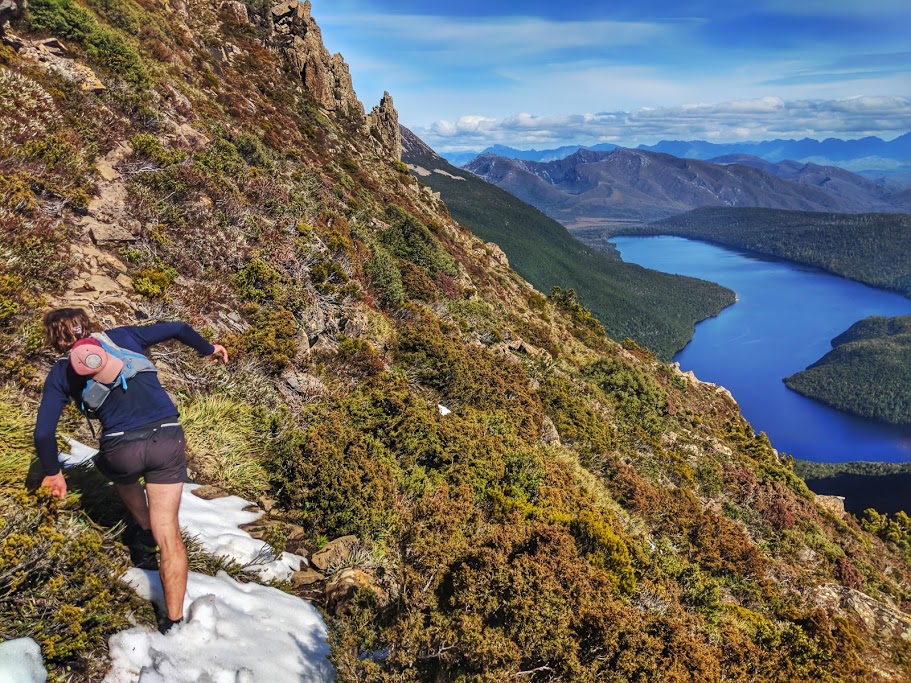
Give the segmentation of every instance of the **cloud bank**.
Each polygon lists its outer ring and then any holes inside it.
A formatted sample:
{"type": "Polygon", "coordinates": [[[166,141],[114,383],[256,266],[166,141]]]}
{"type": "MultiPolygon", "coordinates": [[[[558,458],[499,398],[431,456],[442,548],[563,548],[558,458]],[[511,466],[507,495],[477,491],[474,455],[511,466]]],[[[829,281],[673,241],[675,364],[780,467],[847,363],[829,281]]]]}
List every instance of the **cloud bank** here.
{"type": "Polygon", "coordinates": [[[890,139],[911,130],[911,98],[894,96],[875,97],[863,96],[836,100],[784,100],[778,97],[765,97],[710,104],[688,104],[674,107],[642,108],[637,110],[544,116],[522,113],[502,118],[473,115],[462,116],[454,120],[438,120],[428,126],[416,127],[414,132],[436,149],[442,151],[478,150],[493,144],[528,146],[552,146],[606,142],[624,145],[652,144],[661,140],[699,139],[726,142],[780,138],[827,137],[855,138],[874,135],[890,139]]]}

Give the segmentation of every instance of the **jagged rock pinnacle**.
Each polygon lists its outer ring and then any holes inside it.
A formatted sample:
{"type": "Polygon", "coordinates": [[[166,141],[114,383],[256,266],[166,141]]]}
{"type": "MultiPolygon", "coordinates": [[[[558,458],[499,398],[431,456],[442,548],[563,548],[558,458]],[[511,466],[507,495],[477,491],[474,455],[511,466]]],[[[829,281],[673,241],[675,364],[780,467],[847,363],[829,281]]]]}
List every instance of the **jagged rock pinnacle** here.
{"type": "Polygon", "coordinates": [[[390,151],[396,160],[400,160],[402,155],[402,142],[401,133],[398,121],[398,114],[394,106],[392,97],[389,92],[385,92],[378,106],[375,106],[367,118],[370,134],[379,141],[386,150],[390,151]]]}

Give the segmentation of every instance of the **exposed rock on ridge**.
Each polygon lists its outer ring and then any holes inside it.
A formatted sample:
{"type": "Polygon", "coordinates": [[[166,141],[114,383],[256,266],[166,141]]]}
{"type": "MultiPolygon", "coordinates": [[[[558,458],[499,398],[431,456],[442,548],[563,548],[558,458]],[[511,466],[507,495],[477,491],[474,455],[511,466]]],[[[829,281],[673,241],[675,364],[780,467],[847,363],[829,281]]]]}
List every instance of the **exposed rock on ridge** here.
{"type": "Polygon", "coordinates": [[[273,33],[289,68],[298,74],[304,87],[310,92],[319,106],[328,111],[364,124],[364,132],[380,144],[380,149],[398,161],[401,157],[401,140],[398,124],[398,116],[389,93],[385,93],[379,104],[367,115],[354,90],[349,68],[341,54],[330,54],[324,45],[320,28],[311,15],[312,6],[310,1],[300,2],[293,0],[274,5],[271,10],[273,33]]]}
{"type": "Polygon", "coordinates": [[[397,112],[394,106],[392,97],[387,91],[379,103],[367,117],[370,134],[382,144],[384,148],[390,150],[396,160],[400,160],[402,155],[402,141],[397,112]]]}

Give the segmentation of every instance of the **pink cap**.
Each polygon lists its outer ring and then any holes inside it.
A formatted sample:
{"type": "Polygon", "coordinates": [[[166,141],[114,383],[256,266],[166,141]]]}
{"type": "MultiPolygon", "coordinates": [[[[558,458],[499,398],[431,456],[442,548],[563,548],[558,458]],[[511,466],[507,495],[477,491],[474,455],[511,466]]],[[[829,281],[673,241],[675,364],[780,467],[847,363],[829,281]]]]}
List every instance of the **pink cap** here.
{"type": "Polygon", "coordinates": [[[77,374],[84,376],[90,376],[95,380],[107,384],[113,382],[119,375],[123,367],[123,363],[119,358],[107,353],[96,339],[89,337],[77,341],[71,349],[69,356],[70,363],[77,374]]]}

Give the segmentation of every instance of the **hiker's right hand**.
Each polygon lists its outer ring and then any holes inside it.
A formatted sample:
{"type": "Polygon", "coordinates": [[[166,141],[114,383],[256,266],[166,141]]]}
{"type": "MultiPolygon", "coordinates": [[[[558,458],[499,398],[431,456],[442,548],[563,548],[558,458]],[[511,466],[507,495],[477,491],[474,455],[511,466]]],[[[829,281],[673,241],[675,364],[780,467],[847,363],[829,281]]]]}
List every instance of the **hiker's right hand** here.
{"type": "Polygon", "coordinates": [[[65,499],[67,490],[67,487],[65,479],[61,472],[56,473],[58,474],[45,476],[40,486],[49,488],[53,495],[61,499],[65,499]]]}
{"type": "Polygon", "coordinates": [[[213,344],[214,350],[211,356],[216,363],[220,358],[226,365],[228,362],[228,354],[226,350],[222,345],[218,344],[213,344]]]}

